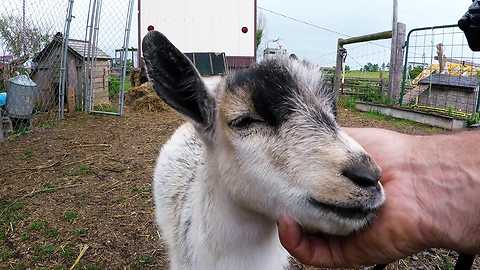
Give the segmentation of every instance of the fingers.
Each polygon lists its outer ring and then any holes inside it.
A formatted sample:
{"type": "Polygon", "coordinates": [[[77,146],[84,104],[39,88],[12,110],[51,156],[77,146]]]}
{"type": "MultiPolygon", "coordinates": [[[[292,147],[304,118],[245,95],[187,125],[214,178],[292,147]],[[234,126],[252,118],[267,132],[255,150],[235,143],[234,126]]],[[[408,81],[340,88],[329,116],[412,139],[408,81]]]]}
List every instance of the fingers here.
{"type": "Polygon", "coordinates": [[[332,255],[328,246],[328,242],[320,238],[312,238],[305,235],[299,225],[291,218],[287,216],[281,216],[278,227],[280,240],[285,249],[302,263],[308,265],[313,265],[322,267],[330,266],[334,266],[332,255]]]}

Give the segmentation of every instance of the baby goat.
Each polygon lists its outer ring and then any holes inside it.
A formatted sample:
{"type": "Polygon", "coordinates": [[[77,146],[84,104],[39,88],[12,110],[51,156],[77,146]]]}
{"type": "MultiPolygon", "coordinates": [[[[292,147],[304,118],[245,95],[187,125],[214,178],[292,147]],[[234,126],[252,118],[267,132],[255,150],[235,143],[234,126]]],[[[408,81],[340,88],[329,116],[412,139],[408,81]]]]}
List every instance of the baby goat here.
{"type": "Polygon", "coordinates": [[[334,235],[346,235],[365,226],[372,219],[384,200],[383,188],[379,182],[380,170],[363,148],[338,127],[333,113],[334,94],[323,85],[320,71],[303,63],[286,59],[266,61],[249,69],[226,76],[215,89],[207,89],[195,67],[168,39],[158,32],[151,32],[144,39],[143,48],[149,76],[158,95],[174,109],[189,118],[190,122],[180,127],[162,149],[155,168],[153,188],[157,222],[168,245],[172,270],[241,270],[291,269],[289,255],[280,244],[277,234],[276,219],[285,213],[295,218],[306,230],[334,235]]]}

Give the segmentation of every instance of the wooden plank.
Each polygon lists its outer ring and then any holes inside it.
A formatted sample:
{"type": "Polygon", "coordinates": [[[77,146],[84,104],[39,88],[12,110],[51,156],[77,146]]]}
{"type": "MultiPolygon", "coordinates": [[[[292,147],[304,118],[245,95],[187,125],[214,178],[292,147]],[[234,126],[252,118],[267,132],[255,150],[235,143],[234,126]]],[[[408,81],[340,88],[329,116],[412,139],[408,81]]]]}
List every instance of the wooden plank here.
{"type": "Polygon", "coordinates": [[[76,67],[75,58],[70,58],[68,64],[67,79],[68,77],[67,86],[67,104],[68,112],[72,113],[73,112],[75,111],[76,105],[76,88],[78,80],[77,76],[78,76],[76,67]]]}
{"type": "Polygon", "coordinates": [[[395,46],[396,50],[394,53],[395,60],[393,60],[394,65],[390,67],[389,97],[393,100],[398,100],[400,96],[400,91],[403,67],[403,63],[404,51],[403,45],[405,44],[406,36],[406,25],[402,23],[398,23],[397,30],[397,36],[395,41],[397,45],[395,46]]]}
{"type": "Polygon", "coordinates": [[[341,87],[341,82],[343,66],[343,56],[342,51],[344,50],[343,46],[340,41],[343,39],[339,39],[338,41],[337,48],[337,54],[336,65],[334,81],[334,88],[333,90],[336,95],[338,95],[341,87]]]}

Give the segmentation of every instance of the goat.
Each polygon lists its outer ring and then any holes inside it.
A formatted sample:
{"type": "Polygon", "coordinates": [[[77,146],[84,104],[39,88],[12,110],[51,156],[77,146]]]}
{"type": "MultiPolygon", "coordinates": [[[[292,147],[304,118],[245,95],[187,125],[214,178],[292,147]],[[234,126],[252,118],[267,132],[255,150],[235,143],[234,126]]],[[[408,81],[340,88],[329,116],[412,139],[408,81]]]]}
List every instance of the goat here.
{"type": "Polygon", "coordinates": [[[370,222],[385,199],[383,189],[379,181],[381,171],[365,150],[337,126],[334,114],[335,94],[324,86],[320,69],[292,59],[276,59],[263,62],[249,69],[231,74],[222,79],[215,89],[207,89],[195,67],[165,36],[158,32],[151,32],[143,39],[143,50],[149,76],[158,95],[174,109],[188,118],[189,122],[180,127],[162,148],[154,172],[153,191],[157,223],[168,245],[171,270],[199,270],[292,269],[291,259],[279,242],[276,221],[283,213],[293,217],[309,232],[320,232],[332,235],[346,235],[360,229],[370,222]]]}

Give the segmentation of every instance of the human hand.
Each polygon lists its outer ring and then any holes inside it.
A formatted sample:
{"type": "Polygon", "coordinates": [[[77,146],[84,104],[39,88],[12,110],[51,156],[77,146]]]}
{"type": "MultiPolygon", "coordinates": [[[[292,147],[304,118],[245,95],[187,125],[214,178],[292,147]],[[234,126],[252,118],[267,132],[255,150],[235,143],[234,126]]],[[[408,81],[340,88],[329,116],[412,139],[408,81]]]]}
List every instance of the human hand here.
{"type": "Polygon", "coordinates": [[[304,264],[324,267],[350,267],[355,266],[388,263],[415,253],[437,244],[437,230],[434,226],[432,217],[425,210],[425,204],[431,203],[429,193],[418,179],[413,170],[411,161],[415,159],[415,154],[416,137],[378,129],[347,129],[346,131],[355,139],[371,154],[383,171],[382,181],[386,196],[386,201],[378,216],[366,230],[358,232],[348,237],[314,236],[304,234],[298,224],[286,215],[279,220],[279,234],[282,245],[295,257],[304,264]]]}

